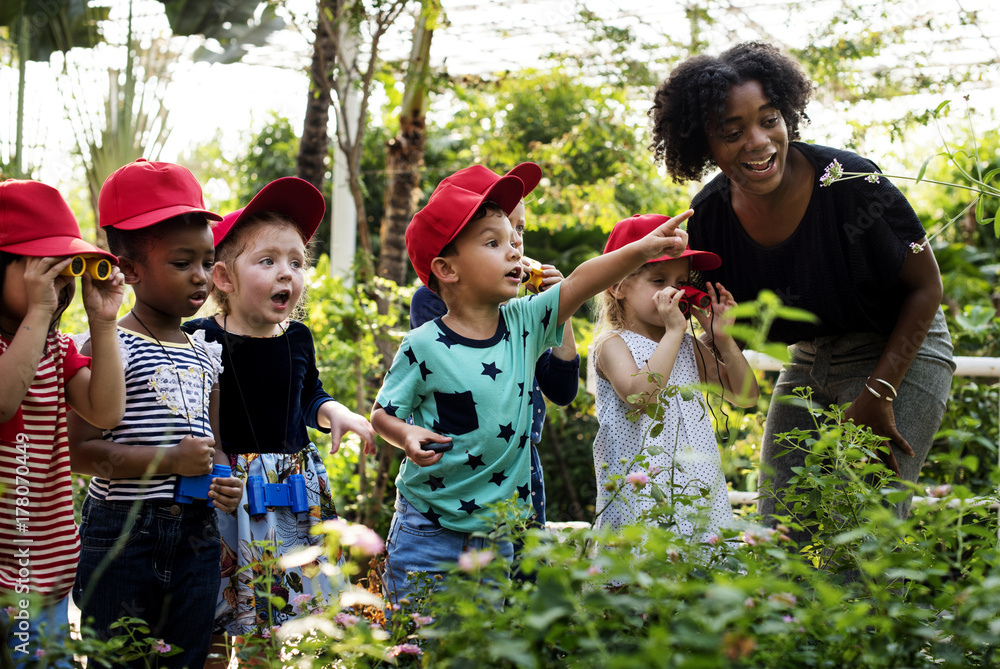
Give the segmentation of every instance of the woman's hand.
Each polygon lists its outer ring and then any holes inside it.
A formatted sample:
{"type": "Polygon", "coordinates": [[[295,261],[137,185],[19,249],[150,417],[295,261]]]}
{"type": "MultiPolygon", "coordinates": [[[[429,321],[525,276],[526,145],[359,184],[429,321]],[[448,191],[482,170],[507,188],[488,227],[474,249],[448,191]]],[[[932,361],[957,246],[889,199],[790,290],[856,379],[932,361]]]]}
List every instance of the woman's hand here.
{"type": "MultiPolygon", "coordinates": [[[[855,424],[867,426],[877,435],[887,437],[906,454],[914,458],[914,451],[899,432],[896,426],[892,403],[876,397],[865,388],[851,404],[845,412],[845,419],[853,420],[855,424]]],[[[881,457],[886,466],[898,477],[902,476],[896,458],[890,446],[888,452],[879,451],[881,457]]]]}

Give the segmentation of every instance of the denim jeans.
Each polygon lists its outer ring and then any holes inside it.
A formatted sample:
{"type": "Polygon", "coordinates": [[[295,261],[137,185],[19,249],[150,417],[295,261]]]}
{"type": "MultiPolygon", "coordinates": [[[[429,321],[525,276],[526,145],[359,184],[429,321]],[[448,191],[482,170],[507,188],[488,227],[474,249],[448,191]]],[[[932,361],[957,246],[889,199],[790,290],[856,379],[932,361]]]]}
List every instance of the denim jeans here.
{"type": "MultiPolygon", "coordinates": [[[[81,529],[81,557],[73,593],[81,612],[82,625],[90,624],[102,639],[124,634],[122,628],[110,629],[111,624],[123,617],[143,618],[149,626],[152,636],[183,649],[182,653],[151,662],[150,666],[180,669],[202,667],[209,651],[220,580],[221,549],[215,510],[199,499],[190,504],[181,504],[166,500],[144,502],[130,521],[133,503],[100,501],[88,495],[83,506],[81,529]]],[[[146,659],[118,666],[146,667],[146,659]]]]}
{"type": "MultiPolygon", "coordinates": [[[[897,428],[913,449],[916,456],[908,456],[894,444],[890,444],[905,481],[916,482],[944,413],[954,370],[951,342],[943,314],[939,309],[926,338],[901,383],[893,407],[897,428]]],[[[774,398],[790,394],[798,387],[809,387],[813,391],[812,402],[820,408],[849,403],[865,390],[865,382],[885,348],[886,338],[868,334],[850,334],[839,337],[829,337],[790,346],[791,359],[781,371],[773,393],[774,398]]],[[[761,486],[770,485],[771,493],[761,493],[757,509],[766,522],[773,525],[772,514],[786,514],[781,499],[793,474],[792,468],[804,466],[805,453],[797,449],[778,457],[788,446],[775,436],[796,428],[809,429],[813,424],[809,412],[803,407],[772,402],[765,427],[761,456],[761,486]]],[[[910,497],[895,505],[898,516],[904,519],[909,513],[910,497]]],[[[793,532],[790,536],[800,544],[809,540],[806,532],[793,532]]]]}
{"type": "Polygon", "coordinates": [[[442,563],[455,563],[461,553],[472,550],[492,549],[509,564],[513,555],[513,544],[509,541],[493,541],[484,537],[475,537],[470,534],[444,528],[430,521],[422,514],[401,494],[397,492],[395,508],[387,540],[388,555],[383,580],[385,595],[390,604],[396,604],[412,594],[420,574],[431,576],[448,573],[442,563]]]}
{"type": "MultiPolygon", "coordinates": [[[[7,632],[7,651],[15,669],[25,669],[42,666],[54,669],[71,669],[74,665],[70,657],[56,658],[56,653],[63,640],[68,637],[68,607],[69,595],[61,600],[38,610],[27,609],[27,618],[17,618],[21,611],[15,611],[13,620],[6,610],[0,609],[0,623],[7,632]],[[27,653],[20,652],[27,648],[27,653]],[[56,649],[49,652],[45,649],[56,649]]],[[[5,659],[3,666],[8,666],[5,659]]]]}

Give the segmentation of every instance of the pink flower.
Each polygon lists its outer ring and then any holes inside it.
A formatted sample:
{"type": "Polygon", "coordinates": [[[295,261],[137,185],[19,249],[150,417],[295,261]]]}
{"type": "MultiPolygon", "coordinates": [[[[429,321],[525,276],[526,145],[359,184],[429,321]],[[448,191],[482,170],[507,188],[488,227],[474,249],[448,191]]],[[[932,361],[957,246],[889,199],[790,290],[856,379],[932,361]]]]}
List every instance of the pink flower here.
{"type": "Polygon", "coordinates": [[[600,565],[596,563],[592,563],[587,570],[587,574],[590,576],[595,576],[601,574],[603,570],[600,565]]]}
{"type": "Polygon", "coordinates": [[[434,621],[433,617],[429,616],[423,616],[415,613],[411,616],[417,627],[423,627],[429,625],[434,621]]]}
{"type": "Polygon", "coordinates": [[[650,482],[650,478],[648,474],[644,472],[630,472],[625,478],[625,482],[634,486],[637,490],[642,488],[650,482]]]}
{"type": "Polygon", "coordinates": [[[334,617],[334,622],[344,627],[351,627],[357,624],[360,620],[359,616],[341,612],[334,617]]]}
{"type": "Polygon", "coordinates": [[[170,652],[171,646],[162,640],[154,640],[151,645],[153,651],[163,654],[170,652]]]}
{"type": "Polygon", "coordinates": [[[378,534],[365,525],[349,523],[341,519],[334,519],[323,523],[322,528],[339,536],[339,542],[341,546],[353,548],[354,552],[369,556],[380,554],[384,547],[384,542],[378,534]]]}
{"type": "Polygon", "coordinates": [[[721,538],[716,534],[713,533],[706,536],[706,543],[712,546],[718,546],[721,542],[721,538]]]}
{"type": "Polygon", "coordinates": [[[795,618],[792,616],[787,614],[782,616],[782,621],[786,623],[791,623],[795,622],[795,618]]]}
{"type": "Polygon", "coordinates": [[[35,652],[35,657],[37,658],[41,658],[46,657],[47,653],[44,649],[40,648],[38,648],[35,652]]]}
{"type": "Polygon", "coordinates": [[[463,552],[458,559],[458,565],[461,570],[468,572],[473,572],[478,571],[490,563],[494,557],[494,551],[487,549],[477,551],[475,550],[463,552]]]}
{"type": "Polygon", "coordinates": [[[301,614],[305,612],[305,605],[313,599],[312,595],[306,594],[299,594],[294,597],[291,602],[293,609],[296,614],[301,614]]]}
{"type": "Polygon", "coordinates": [[[755,600],[751,597],[747,597],[744,602],[744,605],[746,609],[751,609],[755,608],[756,604],[755,600]]]}
{"type": "Polygon", "coordinates": [[[929,489],[928,494],[933,498],[942,498],[948,496],[952,490],[952,486],[948,484],[942,484],[929,489]]]}
{"type": "Polygon", "coordinates": [[[653,465],[648,468],[648,474],[650,478],[654,478],[662,472],[662,468],[657,465],[653,465]]]}
{"type": "Polygon", "coordinates": [[[411,655],[418,657],[422,655],[422,651],[416,644],[405,643],[394,646],[390,648],[387,654],[389,658],[395,658],[401,655],[411,655]]]}

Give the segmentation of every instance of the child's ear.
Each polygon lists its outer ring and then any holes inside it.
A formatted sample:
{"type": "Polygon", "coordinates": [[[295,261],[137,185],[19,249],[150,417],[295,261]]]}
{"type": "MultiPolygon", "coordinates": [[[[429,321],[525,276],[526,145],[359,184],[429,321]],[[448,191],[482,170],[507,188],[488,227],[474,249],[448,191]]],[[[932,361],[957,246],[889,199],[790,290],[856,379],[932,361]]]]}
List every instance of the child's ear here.
{"type": "Polygon", "coordinates": [[[433,259],[431,265],[431,273],[437,278],[440,283],[457,283],[459,279],[457,272],[447,258],[438,256],[433,259]]]}
{"type": "Polygon", "coordinates": [[[233,292],[235,288],[235,282],[232,274],[224,262],[220,261],[216,261],[213,266],[212,276],[214,286],[218,287],[222,292],[229,293],[233,292]]]}
{"type": "Polygon", "coordinates": [[[621,283],[617,283],[608,288],[609,293],[616,299],[623,300],[625,297],[621,289],[621,283]]]}
{"type": "Polygon", "coordinates": [[[126,256],[119,256],[119,268],[123,275],[125,283],[128,285],[136,285],[139,281],[139,277],[136,264],[131,259],[126,256]]]}

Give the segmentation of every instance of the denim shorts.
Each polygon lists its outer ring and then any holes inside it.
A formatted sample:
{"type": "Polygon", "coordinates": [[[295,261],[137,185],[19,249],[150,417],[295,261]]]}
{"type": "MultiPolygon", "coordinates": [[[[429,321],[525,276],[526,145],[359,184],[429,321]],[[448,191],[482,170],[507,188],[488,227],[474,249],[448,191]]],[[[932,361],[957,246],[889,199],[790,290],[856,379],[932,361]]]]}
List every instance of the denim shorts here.
{"type": "MultiPolygon", "coordinates": [[[[73,592],[74,600],[80,608],[82,623],[91,625],[100,638],[107,639],[123,633],[120,629],[111,630],[111,624],[125,616],[145,619],[151,630],[151,635],[185,651],[159,661],[158,667],[202,667],[208,654],[220,580],[221,550],[215,510],[200,499],[188,504],[175,503],[171,500],[152,500],[140,503],[133,517],[133,503],[104,501],[88,496],[83,504],[81,528],[81,557],[73,592]]],[[[146,667],[145,660],[138,660],[127,666],[146,667]]]]}
{"type": "Polygon", "coordinates": [[[420,574],[431,576],[448,573],[447,563],[455,564],[460,554],[472,550],[492,549],[510,565],[513,555],[513,544],[509,541],[496,541],[483,537],[475,537],[470,534],[447,529],[430,521],[397,491],[394,514],[386,543],[388,554],[383,581],[386,599],[393,605],[410,596],[419,584],[420,574]]]}

